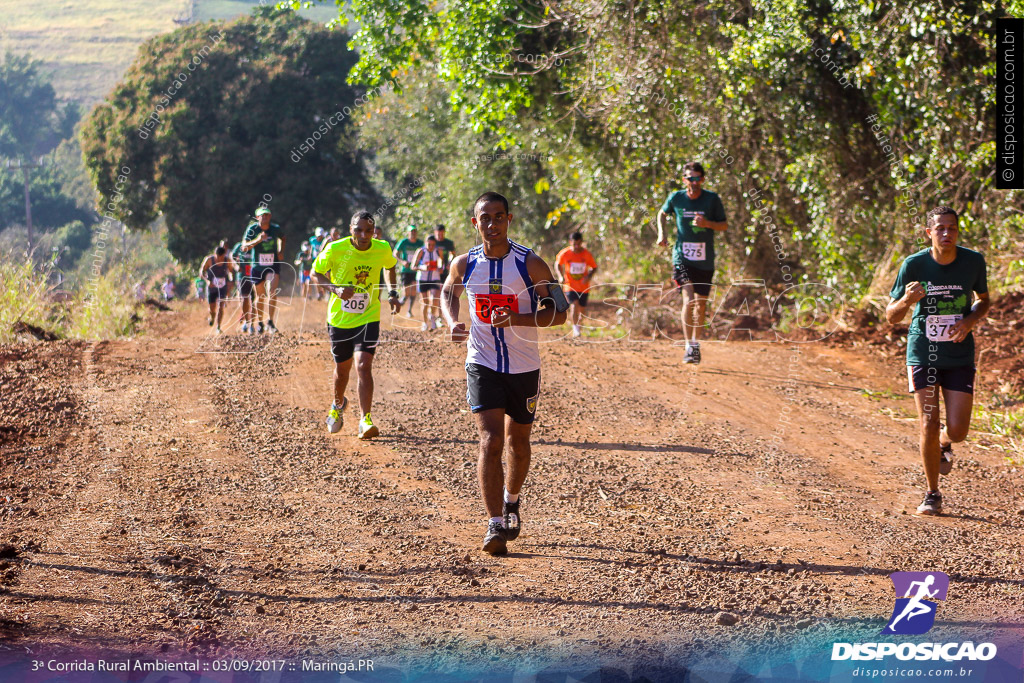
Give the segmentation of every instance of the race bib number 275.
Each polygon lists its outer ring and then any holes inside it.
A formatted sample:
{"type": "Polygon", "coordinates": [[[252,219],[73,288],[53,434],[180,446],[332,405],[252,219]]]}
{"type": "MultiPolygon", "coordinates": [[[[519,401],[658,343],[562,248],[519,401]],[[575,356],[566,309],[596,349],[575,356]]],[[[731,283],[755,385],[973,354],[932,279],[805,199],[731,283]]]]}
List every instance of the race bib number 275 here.
{"type": "Polygon", "coordinates": [[[683,257],[690,261],[703,261],[706,257],[706,244],[703,242],[682,242],[682,249],[683,257]]]}

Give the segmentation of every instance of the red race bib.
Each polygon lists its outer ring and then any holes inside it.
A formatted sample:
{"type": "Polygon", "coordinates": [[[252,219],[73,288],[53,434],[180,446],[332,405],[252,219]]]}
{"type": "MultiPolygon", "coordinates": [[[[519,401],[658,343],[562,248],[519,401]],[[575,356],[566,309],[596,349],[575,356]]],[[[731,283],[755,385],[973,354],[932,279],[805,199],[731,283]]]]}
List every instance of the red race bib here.
{"type": "Polygon", "coordinates": [[[483,323],[491,324],[491,313],[494,308],[505,307],[509,308],[514,312],[518,311],[517,302],[517,297],[513,294],[478,294],[475,298],[476,315],[483,323]]]}

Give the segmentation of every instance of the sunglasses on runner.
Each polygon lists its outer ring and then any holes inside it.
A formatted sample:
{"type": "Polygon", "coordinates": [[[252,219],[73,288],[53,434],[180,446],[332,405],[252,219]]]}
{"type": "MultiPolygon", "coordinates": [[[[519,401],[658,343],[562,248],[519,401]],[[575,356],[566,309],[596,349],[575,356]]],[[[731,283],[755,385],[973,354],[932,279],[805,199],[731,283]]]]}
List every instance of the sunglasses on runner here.
{"type": "Polygon", "coordinates": [[[689,182],[698,182],[704,179],[701,177],[684,177],[684,181],[685,180],[689,182]]]}

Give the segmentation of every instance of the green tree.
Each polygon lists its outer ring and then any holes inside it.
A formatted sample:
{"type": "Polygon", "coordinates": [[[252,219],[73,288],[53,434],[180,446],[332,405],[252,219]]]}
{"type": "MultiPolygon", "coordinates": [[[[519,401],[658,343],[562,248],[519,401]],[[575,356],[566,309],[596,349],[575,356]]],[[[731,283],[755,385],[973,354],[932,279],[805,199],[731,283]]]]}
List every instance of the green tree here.
{"type": "MultiPolygon", "coordinates": [[[[351,77],[370,83],[393,77],[407,93],[415,93],[422,78],[433,78],[444,91],[464,140],[488,132],[502,145],[546,152],[548,160],[535,169],[538,188],[550,196],[549,226],[583,223],[603,238],[610,258],[622,253],[621,244],[643,252],[653,240],[652,218],[668,193],[676,188],[683,163],[698,158],[708,169],[708,187],[722,194],[732,228],[721,236],[720,262],[733,274],[780,282],[782,271],[763,221],[766,216],[781,229],[785,263],[800,277],[820,279],[853,295],[883,294],[899,259],[917,246],[926,209],[943,202],[962,211],[965,240],[975,247],[1019,251],[1024,192],[1006,193],[994,189],[994,42],[985,28],[1022,5],[980,0],[821,4],[805,0],[609,3],[598,13],[591,4],[562,0],[530,3],[459,0],[443,3],[354,0],[351,8],[362,26],[353,39],[361,58],[351,77]],[[523,55],[534,55],[533,65],[522,66],[523,55]]],[[[422,154],[407,157],[405,173],[422,174],[422,154]]],[[[994,274],[1009,272],[1009,260],[995,266],[994,274]]]]}
{"type": "Polygon", "coordinates": [[[79,118],[78,104],[70,103],[62,107],[57,104],[53,87],[39,70],[42,62],[7,51],[0,65],[0,157],[17,158],[21,157],[32,158],[49,152],[63,139],[70,137],[79,118]]]}
{"type": "Polygon", "coordinates": [[[315,226],[346,223],[353,210],[375,203],[376,194],[366,178],[363,156],[352,143],[350,121],[362,91],[347,84],[346,77],[357,57],[347,49],[348,35],[330,31],[285,11],[259,7],[252,15],[230,23],[198,24],[149,40],[110,97],[93,111],[82,130],[81,140],[87,168],[103,199],[100,208],[136,231],[145,228],[160,215],[166,219],[169,252],[188,262],[199,258],[221,238],[237,239],[260,201],[267,203],[293,245],[315,226]]]}
{"type": "MultiPolygon", "coordinates": [[[[34,170],[30,177],[29,188],[32,204],[33,223],[36,227],[47,228],[55,228],[74,221],[80,221],[90,224],[94,222],[92,213],[79,207],[72,196],[65,195],[62,174],[55,166],[49,165],[34,170]]],[[[14,225],[23,225],[25,216],[24,191],[22,171],[18,169],[6,169],[0,166],[0,231],[14,225]]]]}

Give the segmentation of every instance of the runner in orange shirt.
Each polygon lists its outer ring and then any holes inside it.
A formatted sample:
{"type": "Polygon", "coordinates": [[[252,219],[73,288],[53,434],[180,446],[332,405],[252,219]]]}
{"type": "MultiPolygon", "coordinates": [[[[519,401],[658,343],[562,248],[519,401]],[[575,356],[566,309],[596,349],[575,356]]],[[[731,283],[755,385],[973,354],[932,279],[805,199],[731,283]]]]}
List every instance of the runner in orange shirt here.
{"type": "Polygon", "coordinates": [[[588,301],[588,296],[591,283],[591,278],[598,268],[592,254],[582,245],[582,232],[576,231],[570,235],[570,245],[559,252],[556,258],[556,267],[558,275],[560,281],[568,286],[567,299],[571,304],[572,336],[577,337],[581,336],[581,330],[580,321],[588,301]]]}

